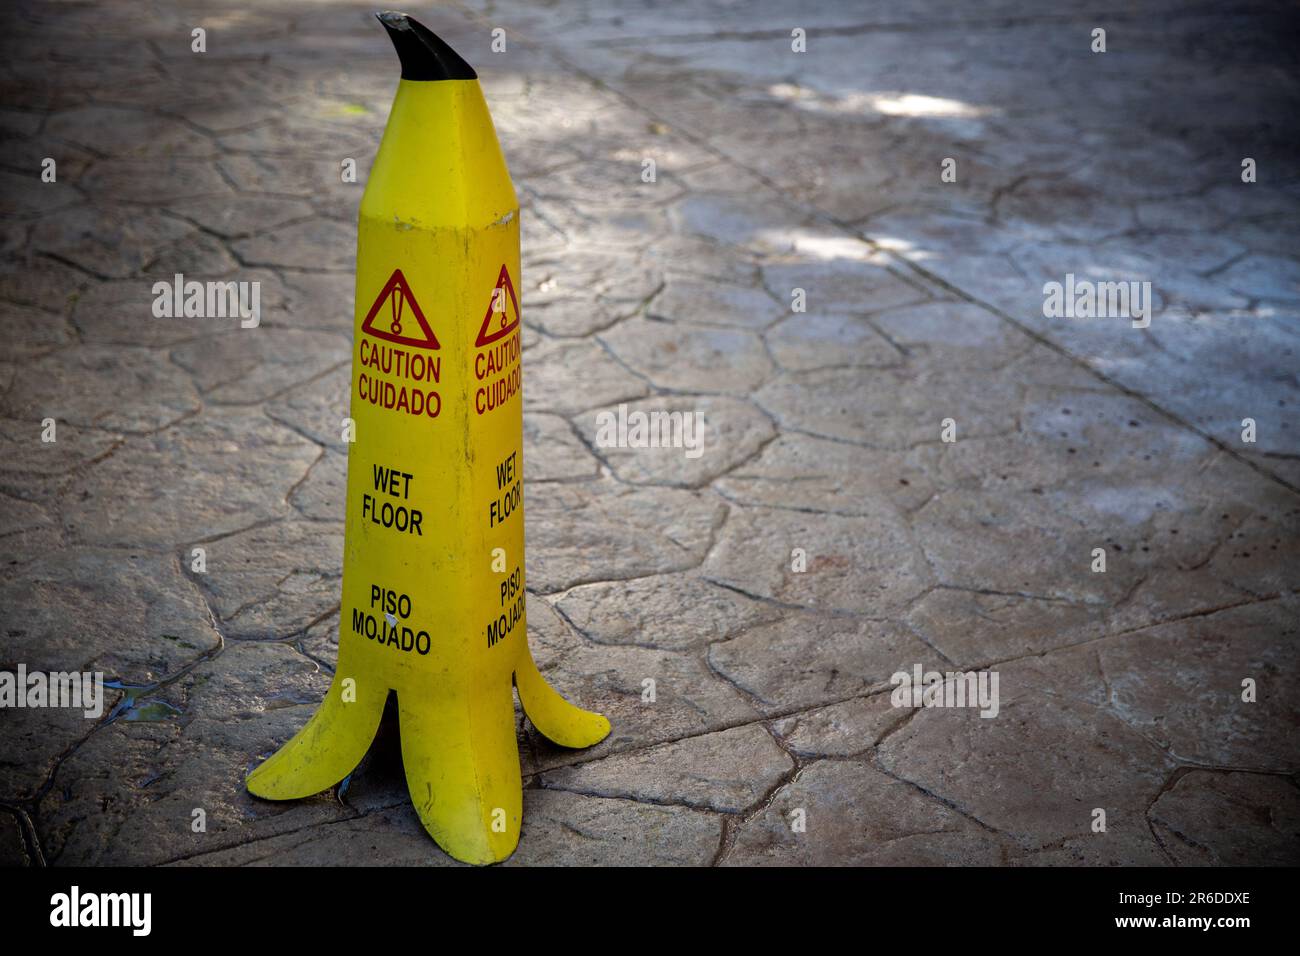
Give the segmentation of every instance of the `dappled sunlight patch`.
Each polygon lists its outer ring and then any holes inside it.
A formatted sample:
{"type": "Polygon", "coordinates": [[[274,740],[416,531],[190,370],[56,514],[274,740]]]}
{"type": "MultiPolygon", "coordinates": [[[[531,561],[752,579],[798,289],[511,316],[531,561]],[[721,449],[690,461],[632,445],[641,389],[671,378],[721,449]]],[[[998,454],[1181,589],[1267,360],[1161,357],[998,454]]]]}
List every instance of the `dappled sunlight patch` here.
{"type": "Polygon", "coordinates": [[[979,106],[954,99],[910,92],[888,91],[883,92],[851,91],[840,94],[826,94],[806,87],[788,83],[777,83],[768,87],[768,94],[797,108],[821,113],[862,114],[868,111],[889,116],[900,116],[920,118],[948,118],[971,119],[997,115],[1002,111],[991,107],[979,106]]]}
{"type": "Polygon", "coordinates": [[[972,105],[958,100],[912,93],[900,93],[898,94],[866,94],[870,107],[880,113],[897,116],[961,118],[976,118],[991,115],[1000,112],[991,108],[972,105]]]}
{"type": "Polygon", "coordinates": [[[936,253],[924,249],[909,240],[894,236],[871,236],[872,242],[880,248],[905,257],[913,261],[922,261],[934,258],[936,253]]]}

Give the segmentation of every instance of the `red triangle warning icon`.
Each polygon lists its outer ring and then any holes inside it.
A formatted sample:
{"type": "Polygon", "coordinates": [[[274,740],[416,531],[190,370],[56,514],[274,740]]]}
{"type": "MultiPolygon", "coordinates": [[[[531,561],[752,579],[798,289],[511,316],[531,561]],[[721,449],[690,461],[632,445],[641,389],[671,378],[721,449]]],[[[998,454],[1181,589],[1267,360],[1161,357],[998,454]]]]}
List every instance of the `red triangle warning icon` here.
{"type": "Polygon", "coordinates": [[[362,324],[362,331],[381,339],[418,348],[439,349],[440,345],[400,269],[395,269],[371,307],[362,324]]]}
{"type": "Polygon", "coordinates": [[[476,347],[487,345],[504,337],[518,327],[520,320],[517,298],[506,266],[503,264],[491,296],[481,329],[475,342],[476,347]]]}

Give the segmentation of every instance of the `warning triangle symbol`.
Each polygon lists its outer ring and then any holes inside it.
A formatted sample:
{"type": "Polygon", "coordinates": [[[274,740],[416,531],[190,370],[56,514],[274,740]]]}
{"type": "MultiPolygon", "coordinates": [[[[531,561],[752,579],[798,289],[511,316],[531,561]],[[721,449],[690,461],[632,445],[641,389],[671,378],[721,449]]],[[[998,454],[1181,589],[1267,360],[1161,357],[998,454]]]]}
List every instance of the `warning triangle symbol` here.
{"type": "Polygon", "coordinates": [[[496,341],[510,334],[520,324],[519,308],[515,292],[506,265],[503,264],[491,295],[486,313],[475,343],[476,348],[496,341]]]}
{"type": "Polygon", "coordinates": [[[362,331],[377,338],[409,346],[437,350],[440,345],[400,269],[395,269],[371,307],[362,324],[362,331]]]}

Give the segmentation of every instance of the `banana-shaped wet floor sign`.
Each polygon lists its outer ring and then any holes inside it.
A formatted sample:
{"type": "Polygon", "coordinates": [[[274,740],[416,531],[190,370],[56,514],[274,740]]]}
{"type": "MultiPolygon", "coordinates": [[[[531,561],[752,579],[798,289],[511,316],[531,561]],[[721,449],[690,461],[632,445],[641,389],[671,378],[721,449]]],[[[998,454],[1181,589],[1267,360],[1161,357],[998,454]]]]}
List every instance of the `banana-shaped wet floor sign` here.
{"type": "Polygon", "coordinates": [[[402,78],[360,207],[351,402],[356,437],[349,450],[338,666],[321,707],[299,733],[247,777],[247,788],[258,798],[294,800],[328,789],[352,772],[372,743],[391,690],[396,696],[403,762],[411,797],[425,828],[450,855],[466,862],[489,863],[509,857],[519,841],[522,797],[512,680],[527,716],[541,733],[560,745],[579,749],[600,742],[611,730],[605,717],[569,705],[540,675],[526,641],[522,491],[521,331],[516,286],[520,271],[518,204],[476,74],[446,43],[408,16],[380,14],[401,60],[402,78]]]}

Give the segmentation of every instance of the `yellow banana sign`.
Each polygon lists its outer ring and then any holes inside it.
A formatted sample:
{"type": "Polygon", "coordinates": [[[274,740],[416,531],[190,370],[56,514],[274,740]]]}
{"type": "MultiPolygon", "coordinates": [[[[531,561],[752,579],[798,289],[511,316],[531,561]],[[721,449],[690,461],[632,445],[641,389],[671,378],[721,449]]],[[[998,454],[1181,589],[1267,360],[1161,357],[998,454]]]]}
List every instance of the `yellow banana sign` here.
{"type": "Polygon", "coordinates": [[[396,694],[403,761],[411,798],[426,829],[449,854],[463,861],[488,864],[511,855],[519,840],[523,800],[511,680],[528,717],[542,734],[564,747],[590,747],[610,733],[607,719],[568,704],[539,674],[526,640],[522,487],[521,337],[517,283],[520,271],[518,204],[476,74],[448,45],[408,16],[385,12],[379,17],[397,48],[403,74],[360,209],[351,405],[357,436],[349,451],[339,656],[335,679],[318,711],[295,737],[247,777],[249,792],[275,801],[301,798],[331,787],[353,771],[374,738],[390,690],[396,694]]]}

